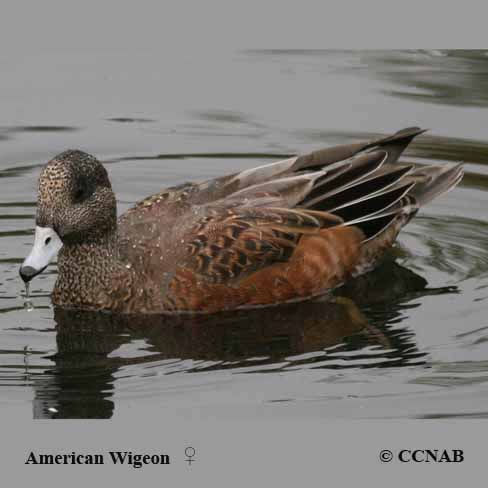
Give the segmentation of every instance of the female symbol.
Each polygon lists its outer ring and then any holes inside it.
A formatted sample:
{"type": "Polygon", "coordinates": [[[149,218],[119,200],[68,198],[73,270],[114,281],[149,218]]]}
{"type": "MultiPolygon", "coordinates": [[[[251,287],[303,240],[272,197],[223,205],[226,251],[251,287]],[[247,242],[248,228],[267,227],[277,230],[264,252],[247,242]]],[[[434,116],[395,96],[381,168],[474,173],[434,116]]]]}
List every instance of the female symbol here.
{"type": "Polygon", "coordinates": [[[190,446],[185,449],[185,454],[187,457],[186,461],[188,462],[189,466],[191,466],[191,463],[195,461],[194,459],[190,459],[194,456],[195,456],[195,449],[192,447],[190,446]]]}

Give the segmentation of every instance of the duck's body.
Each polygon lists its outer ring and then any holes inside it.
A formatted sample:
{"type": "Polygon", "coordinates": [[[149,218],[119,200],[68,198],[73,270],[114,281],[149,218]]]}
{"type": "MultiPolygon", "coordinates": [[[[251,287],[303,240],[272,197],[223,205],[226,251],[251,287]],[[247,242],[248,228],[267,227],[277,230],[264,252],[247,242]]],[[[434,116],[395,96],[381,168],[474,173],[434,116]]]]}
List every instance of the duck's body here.
{"type": "MultiPolygon", "coordinates": [[[[44,169],[39,185],[38,229],[57,229],[63,245],[58,258],[59,273],[52,297],[55,306],[136,313],[169,312],[214,312],[245,307],[264,306],[305,299],[325,293],[355,275],[372,268],[420,206],[453,187],[462,177],[462,167],[425,167],[415,170],[410,166],[394,164],[409,142],[422,131],[412,127],[374,142],[335,147],[197,184],[187,184],[167,190],[143,200],[116,220],[108,193],[112,191],[105,171],[99,162],[81,152],[69,151],[54,158],[44,169]],[[71,220],[66,206],[69,199],[76,217],[71,220]],[[63,178],[70,181],[63,186],[63,178]]],[[[34,268],[27,259],[22,269],[34,268]]]]}

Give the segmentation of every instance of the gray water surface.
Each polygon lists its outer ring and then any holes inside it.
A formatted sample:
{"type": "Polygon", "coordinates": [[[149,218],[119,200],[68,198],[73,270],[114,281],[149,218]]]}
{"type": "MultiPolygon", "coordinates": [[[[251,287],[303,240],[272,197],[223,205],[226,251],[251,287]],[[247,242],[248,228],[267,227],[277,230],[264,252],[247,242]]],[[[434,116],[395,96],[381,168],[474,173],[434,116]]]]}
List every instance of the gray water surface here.
{"type": "Polygon", "coordinates": [[[4,414],[18,418],[151,418],[162,414],[207,418],[276,415],[357,418],[389,418],[488,417],[488,243],[488,52],[480,51],[345,52],[272,50],[169,56],[154,50],[54,50],[27,54],[1,54],[0,91],[0,406],[4,414]],[[174,184],[216,176],[334,144],[365,139],[414,125],[431,129],[408,148],[403,160],[420,164],[465,161],[467,174],[460,186],[424,209],[402,232],[395,248],[375,271],[336,291],[334,302],[321,302],[200,318],[114,317],[107,314],[70,313],[52,310],[49,295],[57,276],[55,263],[31,284],[35,310],[24,310],[24,289],[17,270],[32,244],[39,168],[57,153],[73,147],[95,154],[106,164],[117,198],[120,213],[143,197],[174,184]]]}

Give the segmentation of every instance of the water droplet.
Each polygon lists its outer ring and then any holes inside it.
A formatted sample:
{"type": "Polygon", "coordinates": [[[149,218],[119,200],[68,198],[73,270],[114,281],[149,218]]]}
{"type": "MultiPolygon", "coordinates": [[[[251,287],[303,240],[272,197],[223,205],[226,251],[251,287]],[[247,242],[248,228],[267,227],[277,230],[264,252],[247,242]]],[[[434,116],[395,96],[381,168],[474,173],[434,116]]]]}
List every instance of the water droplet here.
{"type": "Polygon", "coordinates": [[[30,283],[28,282],[26,283],[25,294],[24,309],[29,312],[33,311],[34,309],[34,307],[33,303],[30,299],[30,283]]]}
{"type": "Polygon", "coordinates": [[[130,269],[132,265],[129,263],[124,266],[128,269],[130,269]]]}

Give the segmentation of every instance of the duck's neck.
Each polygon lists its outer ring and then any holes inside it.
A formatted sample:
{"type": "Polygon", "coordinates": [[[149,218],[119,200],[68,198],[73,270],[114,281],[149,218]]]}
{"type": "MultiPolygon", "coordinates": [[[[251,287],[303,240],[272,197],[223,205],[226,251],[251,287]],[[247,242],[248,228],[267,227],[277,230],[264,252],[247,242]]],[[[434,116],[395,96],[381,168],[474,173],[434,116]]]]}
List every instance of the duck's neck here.
{"type": "Polygon", "coordinates": [[[55,305],[67,307],[98,308],[107,308],[114,281],[114,275],[120,272],[122,267],[117,259],[116,238],[115,230],[86,242],[65,242],[58,256],[58,278],[53,292],[52,299],[55,305]]]}

